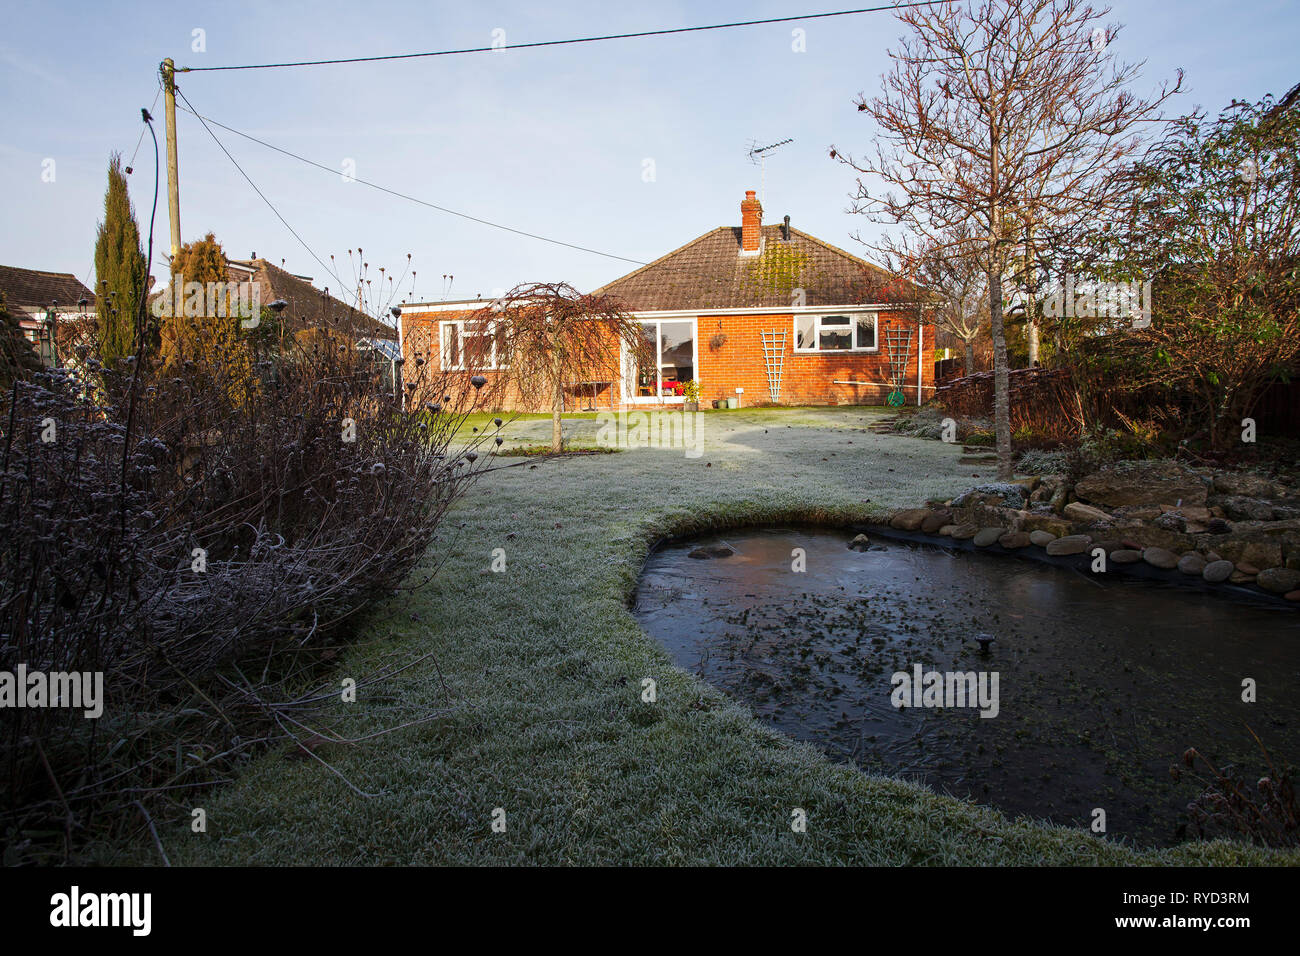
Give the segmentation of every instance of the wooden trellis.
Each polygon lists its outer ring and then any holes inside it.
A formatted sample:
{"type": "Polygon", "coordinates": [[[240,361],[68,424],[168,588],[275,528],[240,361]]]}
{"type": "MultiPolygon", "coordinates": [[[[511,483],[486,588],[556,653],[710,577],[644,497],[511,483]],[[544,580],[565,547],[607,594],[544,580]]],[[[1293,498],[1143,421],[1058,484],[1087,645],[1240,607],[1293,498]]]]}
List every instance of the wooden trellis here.
{"type": "Polygon", "coordinates": [[[886,328],[885,335],[893,389],[887,398],[888,404],[894,407],[901,407],[906,401],[903,391],[905,379],[910,366],[910,354],[913,332],[912,328],[886,328]]]}
{"type": "Polygon", "coordinates": [[[785,351],[786,330],[763,330],[761,334],[771,402],[775,404],[779,403],[780,392],[782,381],[783,363],[785,351]]]}

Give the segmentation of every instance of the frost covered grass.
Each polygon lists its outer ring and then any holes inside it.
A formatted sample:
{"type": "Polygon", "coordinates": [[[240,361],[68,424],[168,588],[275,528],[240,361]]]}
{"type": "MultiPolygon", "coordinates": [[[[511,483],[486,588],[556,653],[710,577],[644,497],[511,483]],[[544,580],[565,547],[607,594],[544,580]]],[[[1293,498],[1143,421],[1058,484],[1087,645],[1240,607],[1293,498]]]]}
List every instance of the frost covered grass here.
{"type": "MultiPolygon", "coordinates": [[[[159,829],[172,863],[195,864],[1254,864],[1297,861],[1297,857],[1223,842],[1190,844],[1163,851],[1140,851],[1080,832],[1023,820],[838,764],[756,722],[745,708],[671,664],[666,652],[642,632],[625,606],[648,549],[663,535],[725,527],[805,520],[848,523],[961,491],[990,470],[958,465],[959,445],[867,433],[865,425],[887,414],[870,408],[722,411],[706,416],[704,455],[654,449],[518,463],[485,475],[451,513],[429,555],[444,561],[434,581],[375,606],[357,642],[341,658],[332,683],[410,666],[332,708],[329,730],[354,740],[437,712],[438,717],[354,744],[312,743],[313,758],[281,751],[257,760],[230,785],[197,801],[207,812],[207,833],[192,833],[188,818],[159,829]],[[658,703],[641,702],[642,678],[657,681],[658,703]],[[792,809],[807,811],[807,833],[791,832],[792,809]],[[504,810],[505,833],[492,832],[494,809],[504,810]],[[506,570],[490,570],[496,548],[504,549],[506,570]]],[[[157,860],[150,842],[102,850],[104,860],[157,860]]],[[[549,420],[511,423],[511,437],[526,442],[545,440],[549,420]]],[[[566,435],[586,441],[594,419],[566,420],[566,435]]]]}

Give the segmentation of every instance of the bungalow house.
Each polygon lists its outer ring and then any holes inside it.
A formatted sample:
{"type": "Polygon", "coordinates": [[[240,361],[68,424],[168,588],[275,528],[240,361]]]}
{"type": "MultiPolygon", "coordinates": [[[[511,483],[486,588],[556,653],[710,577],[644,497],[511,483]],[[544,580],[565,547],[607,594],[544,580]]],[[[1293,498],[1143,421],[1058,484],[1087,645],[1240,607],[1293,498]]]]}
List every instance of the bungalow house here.
{"type": "MultiPolygon", "coordinates": [[[[686,382],[697,382],[702,404],[735,399],[740,405],[761,404],[808,405],[883,404],[889,396],[919,404],[934,386],[934,364],[926,358],[935,341],[934,325],[916,306],[916,290],[887,272],[843,250],[792,227],[788,217],[779,225],[763,225],[761,204],[750,190],[741,204],[741,225],[715,229],[595,291],[616,298],[641,326],[651,360],[640,364],[625,350],[618,367],[565,385],[576,407],[632,407],[681,404],[686,382]]],[[[403,357],[409,362],[423,358],[435,368],[493,377],[506,353],[507,330],[493,327],[483,300],[405,305],[401,319],[403,357]]],[[[549,398],[507,393],[502,405],[523,410],[547,410],[549,398]]]]}
{"type": "Polygon", "coordinates": [[[265,307],[278,300],[287,303],[280,317],[286,333],[292,334],[308,330],[334,330],[369,339],[396,339],[397,333],[393,327],[332,296],[327,289],[317,289],[312,283],[312,278],[291,273],[254,253],[248,260],[227,259],[228,282],[252,282],[258,286],[261,304],[265,307]]]}
{"type": "Polygon", "coordinates": [[[38,353],[44,366],[56,365],[56,332],[59,323],[77,323],[95,311],[95,295],[75,275],[34,270],[0,265],[0,292],[11,315],[17,318],[24,335],[38,353]]]}

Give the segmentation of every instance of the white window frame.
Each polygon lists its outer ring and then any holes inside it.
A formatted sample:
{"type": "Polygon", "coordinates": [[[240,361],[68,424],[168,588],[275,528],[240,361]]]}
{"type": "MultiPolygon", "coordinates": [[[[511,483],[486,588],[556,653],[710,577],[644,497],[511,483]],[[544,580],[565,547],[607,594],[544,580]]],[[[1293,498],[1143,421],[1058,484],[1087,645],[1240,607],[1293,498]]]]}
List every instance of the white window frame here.
{"type": "MultiPolygon", "coordinates": [[[[476,324],[484,320],[457,320],[439,320],[437,345],[439,354],[439,366],[444,371],[466,370],[466,366],[464,361],[466,353],[464,328],[467,322],[476,324]],[[457,336],[459,364],[450,364],[444,354],[443,345],[448,328],[457,336]]],[[[488,319],[485,331],[475,335],[485,335],[490,339],[489,364],[481,368],[489,370],[503,369],[509,366],[498,362],[497,347],[497,322],[488,319]]]]}
{"type": "MultiPolygon", "coordinates": [[[[856,353],[873,353],[879,351],[879,312],[872,310],[838,311],[822,313],[805,313],[795,315],[792,319],[792,344],[794,353],[804,355],[830,355],[856,353]],[[849,318],[853,345],[850,349],[820,349],[820,342],[823,318],[849,318]],[[872,317],[874,345],[868,347],[861,347],[857,345],[859,320],[865,317],[872,317]],[[809,319],[813,320],[813,347],[798,347],[799,321],[809,319]]],[[[829,326],[833,330],[843,326],[829,326]]]]}
{"type": "MultiPolygon", "coordinates": [[[[684,402],[684,397],[658,394],[647,396],[638,396],[634,373],[638,371],[625,342],[620,346],[622,385],[625,400],[634,405],[663,405],[684,402]]],[[[696,314],[663,317],[652,315],[634,315],[635,321],[654,330],[657,350],[661,344],[660,324],[666,322],[690,322],[693,343],[692,360],[697,382],[699,379],[699,320],[696,314]]],[[[659,373],[658,357],[656,354],[655,367],[656,393],[662,392],[662,379],[659,373]]]]}

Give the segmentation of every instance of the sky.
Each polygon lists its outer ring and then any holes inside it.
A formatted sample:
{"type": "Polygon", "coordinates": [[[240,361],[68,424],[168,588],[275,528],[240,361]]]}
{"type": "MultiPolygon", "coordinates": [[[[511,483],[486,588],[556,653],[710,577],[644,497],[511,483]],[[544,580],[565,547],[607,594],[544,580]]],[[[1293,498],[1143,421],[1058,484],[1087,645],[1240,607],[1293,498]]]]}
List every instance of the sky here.
{"type": "MultiPolygon", "coordinates": [[[[327,167],[317,169],[214,126],[213,131],[280,216],[272,211],[194,116],[178,114],[180,216],[183,242],[213,232],[231,257],[261,256],[332,290],[354,287],[358,261],[399,274],[414,268],[395,296],[413,301],[489,297],[523,281],[566,281],[585,291],[600,286],[718,226],[738,225],[745,189],[763,189],[765,223],[790,215],[794,227],[865,256],[854,235],[876,236],[880,228],[848,212],[855,173],[829,157],[829,149],[863,153],[874,140],[871,123],[853,104],[858,93],[875,94],[903,28],[891,12],[528,50],[510,44],[823,12],[855,6],[830,0],[632,4],[554,0],[548,3],[352,2],[0,2],[0,164],[5,228],[0,231],[0,264],[73,274],[93,285],[93,250],[111,152],[132,163],[131,198],[146,237],[154,198],[154,149],[139,112],[151,108],[165,177],[163,106],[156,69],[165,56],[192,67],[419,52],[506,44],[505,51],[362,64],[179,74],[180,91],[205,116],[327,167]],[[493,228],[371,189],[360,179],[475,217],[633,261],[621,261],[493,228]],[[788,138],[767,162],[764,184],[747,150],[788,138]]],[[[1186,91],[1169,104],[1175,114],[1283,93],[1300,81],[1300,0],[1114,0],[1107,22],[1124,26],[1113,47],[1117,57],[1145,63],[1134,92],[1146,94],[1183,67],[1186,91]]],[[[169,221],[163,180],[154,225],[154,274],[165,278],[169,221]]]]}

